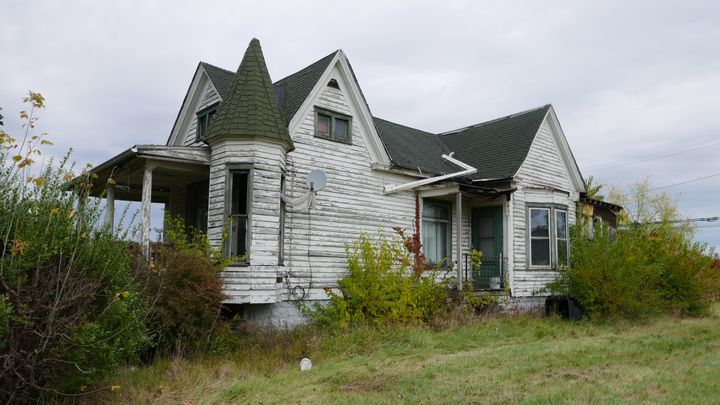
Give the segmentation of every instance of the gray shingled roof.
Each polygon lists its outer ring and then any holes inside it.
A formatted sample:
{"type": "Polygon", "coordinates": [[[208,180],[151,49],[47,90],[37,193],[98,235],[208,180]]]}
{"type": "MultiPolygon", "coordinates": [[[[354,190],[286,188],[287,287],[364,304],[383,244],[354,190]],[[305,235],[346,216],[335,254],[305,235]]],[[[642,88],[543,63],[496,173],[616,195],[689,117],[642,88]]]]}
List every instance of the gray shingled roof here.
{"type": "Polygon", "coordinates": [[[229,92],[233,80],[235,76],[235,72],[221,68],[205,62],[199,62],[204,68],[216,90],[222,99],[226,98],[229,92]]]}
{"type": "Polygon", "coordinates": [[[253,39],[248,46],[241,63],[226,96],[222,100],[215,117],[209,129],[207,137],[208,141],[220,136],[259,136],[276,139],[285,143],[288,149],[292,149],[292,142],[284,119],[279,107],[274,88],[269,75],[260,44],[257,39],[253,39]]]}
{"type": "MultiPolygon", "coordinates": [[[[438,134],[430,133],[374,117],[374,122],[383,143],[393,163],[399,167],[436,174],[456,172],[460,168],[439,157],[444,153],[455,152],[456,158],[478,169],[477,174],[472,178],[509,178],[515,174],[525,159],[535,136],[551,105],[540,107],[457,130],[438,134]]],[[[280,109],[283,113],[286,125],[291,120],[338,51],[337,50],[305,68],[274,83],[280,109]]],[[[235,73],[207,63],[202,63],[221,98],[226,99],[235,73]]]]}
{"type": "Polygon", "coordinates": [[[526,157],[535,136],[551,105],[541,107],[497,119],[465,128],[440,134],[434,134],[375,118],[375,125],[393,163],[404,168],[437,173],[451,173],[461,169],[441,158],[442,153],[455,152],[455,158],[478,169],[473,179],[499,179],[513,177],[526,157]]]}
{"type": "Polygon", "coordinates": [[[524,161],[539,128],[551,105],[546,105],[541,107],[493,120],[456,131],[449,132],[439,135],[440,139],[445,143],[450,150],[455,152],[455,157],[477,169],[476,178],[506,178],[514,176],[524,161]]]}
{"type": "Polygon", "coordinates": [[[288,124],[312,90],[334,57],[340,51],[336,51],[301,70],[276,82],[274,85],[277,93],[278,102],[288,124]]]}
{"type": "Polygon", "coordinates": [[[393,163],[403,168],[433,173],[451,173],[460,170],[457,166],[441,158],[441,155],[451,152],[437,135],[391,122],[374,116],[374,122],[383,143],[393,163]]]}
{"type": "MultiPolygon", "coordinates": [[[[305,68],[274,83],[274,85],[279,105],[287,125],[300,107],[324,72],[333,58],[340,51],[336,51],[313,63],[305,68]]],[[[215,88],[223,100],[227,97],[231,84],[236,73],[213,65],[205,62],[201,62],[215,88]]]]}

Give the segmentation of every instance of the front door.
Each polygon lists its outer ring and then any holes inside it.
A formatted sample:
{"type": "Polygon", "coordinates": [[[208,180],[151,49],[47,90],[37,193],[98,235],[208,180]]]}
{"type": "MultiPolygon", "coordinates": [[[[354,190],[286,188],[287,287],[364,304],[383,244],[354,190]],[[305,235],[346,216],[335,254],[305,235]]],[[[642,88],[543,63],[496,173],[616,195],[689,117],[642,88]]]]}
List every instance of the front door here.
{"type": "Polygon", "coordinates": [[[501,288],[500,282],[502,273],[502,259],[503,233],[502,210],[502,206],[476,208],[472,210],[472,246],[474,250],[478,250],[482,252],[481,268],[472,268],[472,274],[473,286],[477,289],[488,289],[497,290],[501,288]]]}

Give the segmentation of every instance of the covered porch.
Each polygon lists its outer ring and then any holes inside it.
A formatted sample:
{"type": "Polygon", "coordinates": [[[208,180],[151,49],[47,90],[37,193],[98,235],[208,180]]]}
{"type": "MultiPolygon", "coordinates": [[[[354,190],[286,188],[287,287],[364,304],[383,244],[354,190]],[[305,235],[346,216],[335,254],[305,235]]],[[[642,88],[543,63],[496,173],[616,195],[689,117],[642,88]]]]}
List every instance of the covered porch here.
{"type": "Polygon", "coordinates": [[[119,154],[94,168],[90,171],[98,177],[89,195],[106,199],[105,226],[109,229],[115,229],[116,201],[140,202],[140,243],[144,257],[149,258],[151,253],[152,203],[163,203],[166,213],[183,218],[186,225],[206,231],[207,225],[210,156],[209,149],[204,147],[173,147],[153,145],[137,145],[119,154]]]}
{"type": "Polygon", "coordinates": [[[469,288],[475,291],[501,292],[510,286],[509,273],[513,248],[512,237],[512,202],[511,195],[514,190],[509,181],[498,181],[480,184],[464,183],[442,184],[422,187],[417,189],[421,202],[421,231],[424,251],[429,261],[437,263],[439,259],[452,266],[459,288],[469,288]],[[479,258],[475,251],[483,252],[479,258]]]}

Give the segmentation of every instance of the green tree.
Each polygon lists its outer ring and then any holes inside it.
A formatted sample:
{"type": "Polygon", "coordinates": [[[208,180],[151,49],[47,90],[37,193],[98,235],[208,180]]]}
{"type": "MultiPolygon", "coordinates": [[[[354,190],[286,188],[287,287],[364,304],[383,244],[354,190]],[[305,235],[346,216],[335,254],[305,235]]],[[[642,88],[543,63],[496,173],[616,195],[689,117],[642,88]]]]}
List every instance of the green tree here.
{"type": "Polygon", "coordinates": [[[681,217],[677,204],[671,194],[667,192],[659,192],[653,187],[648,178],[638,181],[625,188],[611,187],[608,196],[608,200],[613,203],[623,206],[625,212],[620,219],[622,223],[642,223],[665,222],[680,219],[681,217]]]}
{"type": "Polygon", "coordinates": [[[585,193],[588,198],[594,199],[600,201],[604,201],[605,198],[601,191],[605,184],[595,184],[594,177],[590,175],[585,181],[586,185],[586,189],[585,193]]]}

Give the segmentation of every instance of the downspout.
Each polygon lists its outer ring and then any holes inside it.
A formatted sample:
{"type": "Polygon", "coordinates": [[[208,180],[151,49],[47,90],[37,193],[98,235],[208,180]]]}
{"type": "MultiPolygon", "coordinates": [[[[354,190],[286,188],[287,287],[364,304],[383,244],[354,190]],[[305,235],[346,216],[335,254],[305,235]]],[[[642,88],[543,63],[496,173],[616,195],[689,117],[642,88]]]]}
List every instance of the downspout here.
{"type": "Polygon", "coordinates": [[[441,157],[458,166],[463,168],[465,170],[449,174],[419,180],[397,185],[386,185],[384,188],[384,194],[386,195],[401,191],[412,189],[417,187],[434,183],[452,178],[470,175],[477,173],[477,169],[454,158],[454,152],[452,152],[448,155],[444,154],[441,157]]]}

